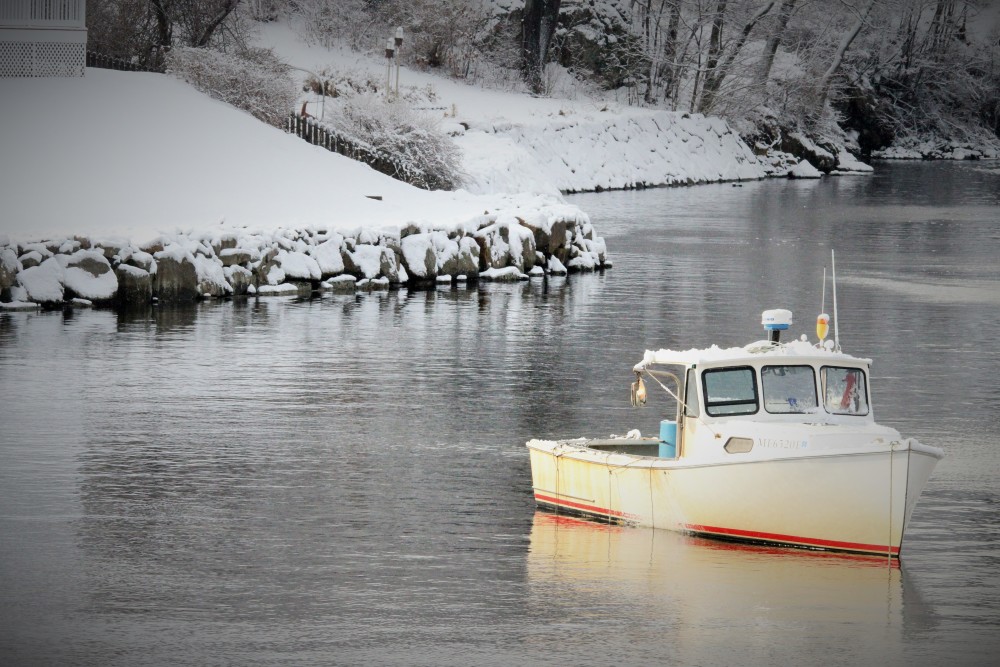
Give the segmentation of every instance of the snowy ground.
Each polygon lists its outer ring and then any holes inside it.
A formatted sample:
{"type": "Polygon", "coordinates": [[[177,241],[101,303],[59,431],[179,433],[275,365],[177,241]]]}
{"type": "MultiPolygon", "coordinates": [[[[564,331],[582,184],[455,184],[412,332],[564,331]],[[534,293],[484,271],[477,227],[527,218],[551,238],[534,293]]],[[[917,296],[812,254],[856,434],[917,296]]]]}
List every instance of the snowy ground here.
{"type": "MultiPolygon", "coordinates": [[[[463,151],[464,187],[476,193],[521,192],[551,193],[732,180],[760,179],[768,175],[769,169],[722,119],[630,107],[610,101],[545,97],[486,89],[434,74],[403,68],[400,75],[400,88],[433,89],[435,100],[427,113],[436,113],[463,151]]],[[[300,79],[308,72],[349,72],[356,78],[384,81],[386,75],[385,63],[344,49],[329,49],[305,43],[292,27],[281,22],[264,25],[256,39],[257,45],[273,49],[280,59],[297,68],[300,79]]],[[[323,103],[319,95],[309,95],[308,111],[318,117],[323,103]]]]}
{"type": "MultiPolygon", "coordinates": [[[[401,85],[435,90],[434,109],[463,150],[466,192],[424,192],[381,175],[363,165],[309,145],[193,90],[190,86],[166,76],[88,69],[83,79],[0,79],[0,198],[4,203],[0,235],[22,242],[78,235],[124,238],[140,244],[164,233],[313,227],[341,231],[357,228],[401,227],[409,223],[444,228],[465,222],[486,211],[533,212],[562,203],[561,191],[762,178],[768,169],[720,119],[650,111],[591,101],[544,98],[471,86],[445,77],[402,69],[401,85]]],[[[339,70],[384,77],[384,62],[348,51],[309,46],[287,24],[266,24],[256,43],[270,47],[304,79],[306,71],[339,70]]],[[[319,116],[321,101],[315,96],[309,110],[319,116]]]]}
{"type": "Polygon", "coordinates": [[[198,92],[186,84],[164,75],[88,69],[85,78],[35,79],[0,79],[0,199],[3,203],[0,234],[19,242],[79,235],[125,237],[137,243],[180,230],[273,229],[309,226],[340,230],[362,227],[401,226],[411,222],[443,227],[466,221],[486,210],[535,208],[562,203],[560,197],[510,196],[482,197],[465,193],[427,192],[387,177],[362,164],[308,144],[198,92]]]}

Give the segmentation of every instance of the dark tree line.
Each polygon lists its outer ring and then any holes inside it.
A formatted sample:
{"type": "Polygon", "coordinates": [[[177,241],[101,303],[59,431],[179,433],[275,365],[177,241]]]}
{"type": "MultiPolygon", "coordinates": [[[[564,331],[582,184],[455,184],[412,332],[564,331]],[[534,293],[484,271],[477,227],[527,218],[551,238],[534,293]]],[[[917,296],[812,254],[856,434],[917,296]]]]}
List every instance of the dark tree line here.
{"type": "Polygon", "coordinates": [[[208,47],[217,37],[221,27],[233,14],[242,0],[87,0],[87,20],[89,49],[111,56],[136,60],[143,66],[153,68],[162,66],[165,53],[173,45],[196,47],[208,47]]]}

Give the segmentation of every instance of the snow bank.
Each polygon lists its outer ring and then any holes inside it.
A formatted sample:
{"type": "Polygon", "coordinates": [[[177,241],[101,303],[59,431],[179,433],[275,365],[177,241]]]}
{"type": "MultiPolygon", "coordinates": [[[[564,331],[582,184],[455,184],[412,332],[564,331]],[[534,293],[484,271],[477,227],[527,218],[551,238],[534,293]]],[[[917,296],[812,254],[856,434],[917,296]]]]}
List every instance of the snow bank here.
{"type": "Polygon", "coordinates": [[[565,204],[551,191],[544,202],[532,194],[477,195],[467,192],[427,192],[388,177],[363,164],[309,144],[196,91],[187,84],[162,74],[118,72],[88,68],[84,78],[0,79],[0,201],[5,202],[0,234],[20,243],[78,236],[141,245],[161,235],[214,229],[218,234],[310,227],[337,230],[417,224],[438,227],[462,224],[485,211],[565,204]]]}
{"type": "Polygon", "coordinates": [[[767,172],[765,166],[742,139],[721,119],[702,115],[628,108],[609,109],[604,111],[559,113],[518,123],[467,121],[468,129],[455,138],[464,153],[463,171],[467,174],[466,188],[477,193],[524,191],[543,193],[555,191],[568,192],[765,178],[767,172]]]}

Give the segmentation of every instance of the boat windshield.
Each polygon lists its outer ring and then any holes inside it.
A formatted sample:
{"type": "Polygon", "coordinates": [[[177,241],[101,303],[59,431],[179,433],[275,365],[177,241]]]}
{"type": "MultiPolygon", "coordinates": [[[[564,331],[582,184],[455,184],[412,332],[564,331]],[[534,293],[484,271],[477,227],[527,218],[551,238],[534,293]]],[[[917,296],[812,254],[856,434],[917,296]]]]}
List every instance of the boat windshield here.
{"type": "Polygon", "coordinates": [[[779,365],[775,366],[764,366],[761,371],[763,401],[765,410],[770,413],[783,414],[816,412],[818,408],[814,370],[811,366],[795,365],[779,365]]]}
{"type": "Polygon", "coordinates": [[[821,370],[821,378],[824,396],[824,403],[828,412],[835,414],[855,415],[862,416],[869,414],[869,406],[864,371],[858,368],[824,366],[821,370]]]}
{"type": "Polygon", "coordinates": [[[758,409],[758,402],[756,380],[754,369],[750,367],[735,367],[707,370],[703,374],[705,405],[707,415],[716,416],[743,415],[756,413],[758,409]]]}

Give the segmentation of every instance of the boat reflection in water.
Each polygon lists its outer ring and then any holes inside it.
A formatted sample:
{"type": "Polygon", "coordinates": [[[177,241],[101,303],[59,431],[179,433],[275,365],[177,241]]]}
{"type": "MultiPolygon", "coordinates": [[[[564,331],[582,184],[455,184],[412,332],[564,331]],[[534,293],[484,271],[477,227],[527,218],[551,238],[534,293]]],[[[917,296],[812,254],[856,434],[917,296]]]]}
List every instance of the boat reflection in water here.
{"type": "Polygon", "coordinates": [[[532,525],[527,569],[531,596],[540,604],[564,606],[565,617],[552,620],[571,625],[573,632],[605,636],[610,650],[620,651],[627,661],[657,660],[664,664],[815,664],[900,664],[904,659],[904,635],[925,629],[934,621],[901,569],[898,559],[831,552],[798,550],[720,541],[661,530],[604,523],[537,510],[532,525]],[[651,654],[650,638],[659,635],[658,656],[651,654]]]}

